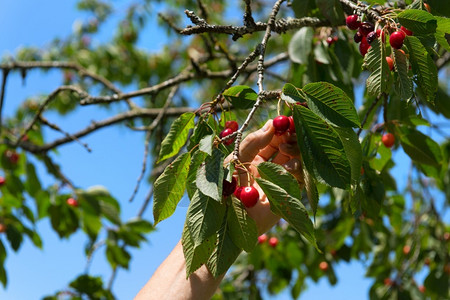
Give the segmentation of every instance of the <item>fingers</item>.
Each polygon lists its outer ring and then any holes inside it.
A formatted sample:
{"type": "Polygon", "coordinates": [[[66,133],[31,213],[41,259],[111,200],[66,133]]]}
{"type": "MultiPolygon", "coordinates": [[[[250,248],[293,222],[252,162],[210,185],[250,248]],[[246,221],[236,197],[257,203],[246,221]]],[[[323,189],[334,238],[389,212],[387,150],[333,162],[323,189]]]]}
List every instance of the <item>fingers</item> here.
{"type": "Polygon", "coordinates": [[[283,143],[284,144],[280,144],[279,149],[281,153],[291,158],[300,158],[300,152],[299,148],[297,144],[283,143]]]}
{"type": "Polygon", "coordinates": [[[303,187],[304,185],[304,180],[302,167],[301,160],[297,158],[294,158],[283,164],[283,167],[295,177],[300,185],[303,187]]]}
{"type": "Polygon", "coordinates": [[[266,148],[272,140],[275,130],[272,124],[272,120],[268,120],[262,128],[248,135],[242,142],[240,146],[239,155],[239,159],[242,163],[251,162],[260,152],[260,150],[266,148]]]}

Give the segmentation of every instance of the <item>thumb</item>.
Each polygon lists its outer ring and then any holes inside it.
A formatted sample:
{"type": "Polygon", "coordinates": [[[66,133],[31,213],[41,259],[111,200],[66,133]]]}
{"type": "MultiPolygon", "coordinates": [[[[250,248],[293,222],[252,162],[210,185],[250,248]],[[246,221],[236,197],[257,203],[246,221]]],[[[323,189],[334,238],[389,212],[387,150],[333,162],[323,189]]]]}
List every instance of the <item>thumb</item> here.
{"type": "Polygon", "coordinates": [[[275,129],[272,124],[272,120],[268,120],[262,128],[252,133],[245,137],[245,138],[240,145],[239,156],[239,160],[244,163],[253,161],[253,160],[260,151],[262,149],[269,145],[274,135],[275,129]]]}

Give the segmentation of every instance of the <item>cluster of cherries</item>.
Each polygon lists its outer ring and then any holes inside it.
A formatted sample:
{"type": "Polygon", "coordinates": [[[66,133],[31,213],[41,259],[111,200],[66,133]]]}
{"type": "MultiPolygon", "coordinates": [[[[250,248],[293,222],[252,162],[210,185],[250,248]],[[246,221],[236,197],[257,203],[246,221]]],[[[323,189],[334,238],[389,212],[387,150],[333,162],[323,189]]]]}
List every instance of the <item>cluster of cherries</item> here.
{"type": "MultiPolygon", "coordinates": [[[[370,45],[373,41],[381,36],[382,42],[385,43],[385,38],[384,31],[381,29],[374,30],[374,25],[369,22],[360,22],[358,15],[351,15],[346,18],[346,24],[349,29],[354,30],[358,30],[354,36],[354,40],[356,43],[360,43],[359,50],[362,56],[365,56],[371,46],[370,45]]],[[[400,30],[397,30],[392,33],[389,38],[389,42],[392,48],[397,49],[401,49],[406,35],[414,35],[411,31],[402,26],[401,26],[400,30]]],[[[387,62],[389,66],[390,70],[393,70],[394,65],[393,61],[391,57],[386,57],[387,62]]]]}
{"type": "Polygon", "coordinates": [[[270,246],[274,248],[278,245],[279,241],[277,237],[271,237],[269,238],[267,234],[263,234],[258,237],[258,244],[263,244],[267,242],[269,245],[270,246]]]}
{"type": "MultiPolygon", "coordinates": [[[[249,208],[255,206],[259,199],[259,192],[255,187],[251,186],[238,186],[237,179],[233,176],[231,182],[225,179],[223,181],[222,190],[222,194],[225,198],[232,194],[236,197],[242,202],[245,207],[249,208]]],[[[273,125],[275,129],[275,135],[280,136],[286,132],[295,133],[295,128],[294,121],[292,116],[287,116],[281,115],[273,119],[273,125]]],[[[238,130],[238,122],[231,120],[233,121],[226,121],[224,130],[220,133],[219,137],[222,139],[238,130]]],[[[223,140],[224,145],[229,145],[233,142],[234,138],[223,140]]]]}
{"type": "Polygon", "coordinates": [[[223,180],[222,193],[223,197],[227,197],[233,194],[240,200],[245,207],[249,208],[255,206],[259,199],[259,192],[255,187],[251,186],[238,186],[236,177],[232,177],[231,183],[225,179],[223,180]]]}

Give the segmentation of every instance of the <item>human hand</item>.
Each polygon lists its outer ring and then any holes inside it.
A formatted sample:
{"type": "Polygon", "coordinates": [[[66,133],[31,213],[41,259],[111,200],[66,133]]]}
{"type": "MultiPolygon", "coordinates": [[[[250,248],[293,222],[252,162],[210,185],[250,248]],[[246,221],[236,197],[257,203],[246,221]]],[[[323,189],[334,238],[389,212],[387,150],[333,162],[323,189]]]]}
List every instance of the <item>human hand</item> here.
{"type": "MultiPolygon", "coordinates": [[[[247,209],[248,214],[255,220],[258,230],[258,235],[267,231],[279,221],[280,217],[272,213],[270,209],[270,204],[266,196],[254,179],[260,176],[258,172],[257,167],[260,163],[268,161],[272,158],[271,162],[281,165],[295,177],[303,189],[304,183],[301,165],[301,155],[296,140],[295,134],[287,133],[280,136],[275,135],[275,129],[270,119],[262,128],[248,135],[241,143],[238,156],[240,162],[245,168],[236,165],[236,172],[240,186],[253,186],[258,190],[260,197],[256,205],[247,209]],[[248,176],[247,171],[251,174],[248,176]]],[[[226,164],[231,161],[233,155],[229,155],[225,161],[226,164]]]]}

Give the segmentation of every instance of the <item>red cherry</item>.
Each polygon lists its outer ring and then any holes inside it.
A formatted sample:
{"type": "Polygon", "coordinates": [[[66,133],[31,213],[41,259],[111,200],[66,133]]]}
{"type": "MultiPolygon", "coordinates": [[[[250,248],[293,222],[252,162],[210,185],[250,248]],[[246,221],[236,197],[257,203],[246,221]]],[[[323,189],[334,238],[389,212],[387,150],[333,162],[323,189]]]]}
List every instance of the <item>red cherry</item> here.
{"type": "Polygon", "coordinates": [[[328,37],[326,40],[326,41],[328,44],[330,46],[336,42],[337,42],[338,38],[339,37],[336,36],[332,37],[328,37]]]}
{"type": "Polygon", "coordinates": [[[368,51],[370,48],[371,47],[365,38],[363,38],[359,46],[359,50],[362,56],[365,56],[368,51]]]}
{"type": "Polygon", "coordinates": [[[5,224],[1,223],[0,224],[0,233],[2,233],[6,232],[7,228],[7,226],[5,224]]]}
{"type": "Polygon", "coordinates": [[[351,15],[346,18],[346,24],[349,29],[354,30],[358,29],[359,28],[361,24],[358,19],[358,16],[356,15],[351,15]]]}
{"type": "Polygon", "coordinates": [[[241,191],[240,196],[239,198],[244,205],[245,207],[249,208],[255,206],[259,199],[259,193],[256,188],[255,188],[251,186],[247,187],[244,187],[241,191]]]}
{"type": "Polygon", "coordinates": [[[16,164],[18,162],[19,158],[19,156],[15,151],[7,150],[5,153],[5,155],[9,160],[12,164],[16,164]]]}
{"type": "Polygon", "coordinates": [[[329,267],[328,263],[326,261],[322,261],[319,265],[319,269],[322,271],[327,271],[329,267]]]}
{"type": "Polygon", "coordinates": [[[424,264],[428,266],[432,263],[431,262],[430,257],[429,259],[428,257],[424,259],[424,264]]]}
{"type": "Polygon", "coordinates": [[[277,135],[281,135],[289,129],[290,123],[289,119],[287,116],[281,115],[273,119],[273,125],[275,128],[275,134],[277,135]]]}
{"type": "Polygon", "coordinates": [[[276,247],[279,241],[278,240],[276,237],[271,237],[268,242],[269,245],[274,248],[276,247]]]}
{"type": "Polygon", "coordinates": [[[418,288],[421,293],[425,293],[426,289],[425,286],[422,285],[418,287],[418,288]]]}
{"type": "Polygon", "coordinates": [[[385,278],[384,281],[383,280],[385,286],[391,286],[393,282],[392,282],[391,278],[387,277],[389,278],[385,278]]]}
{"type": "Polygon", "coordinates": [[[362,22],[359,28],[359,31],[365,36],[367,36],[369,33],[374,31],[374,25],[371,23],[367,22],[362,22]]]}
{"type": "Polygon", "coordinates": [[[445,241],[449,241],[450,239],[450,232],[445,232],[443,236],[443,237],[445,241]]]}
{"type": "Polygon", "coordinates": [[[66,201],[69,206],[76,207],[78,206],[78,201],[73,198],[68,198],[66,201]]]}
{"type": "Polygon", "coordinates": [[[363,175],[365,174],[365,171],[363,167],[361,167],[360,174],[363,175]]]}
{"type": "MultiPolygon", "coordinates": [[[[222,139],[227,136],[233,133],[232,129],[230,128],[225,128],[220,134],[220,138],[222,139]]],[[[231,139],[224,140],[223,143],[225,145],[229,145],[233,143],[234,139],[235,138],[231,138],[231,139]]]]}
{"type": "Polygon", "coordinates": [[[394,62],[392,58],[388,56],[387,58],[386,56],[386,60],[388,64],[391,71],[394,69],[394,62]]]}
{"type": "Polygon", "coordinates": [[[289,121],[290,123],[288,131],[292,134],[296,132],[295,130],[295,126],[293,116],[289,116],[289,121]]]}
{"type": "Polygon", "coordinates": [[[266,242],[268,238],[266,234],[263,234],[259,236],[258,239],[258,244],[262,244],[266,242]]]}
{"type": "Polygon", "coordinates": [[[403,26],[401,26],[400,30],[404,32],[406,35],[411,36],[413,35],[413,32],[409,30],[403,26]]]}
{"type": "Polygon", "coordinates": [[[409,245],[405,245],[402,250],[404,255],[408,255],[410,253],[411,247],[409,245]]]}
{"type": "Polygon", "coordinates": [[[5,183],[5,178],[1,176],[0,177],[0,187],[4,185],[5,183]]]}
{"type": "Polygon", "coordinates": [[[395,31],[397,32],[392,33],[389,39],[390,44],[392,48],[398,49],[402,48],[404,39],[405,39],[405,33],[402,31],[395,31]]]}
{"type": "Polygon", "coordinates": [[[239,199],[240,199],[240,195],[244,187],[242,186],[240,186],[236,188],[234,192],[235,197],[239,199]]]}
{"type": "Polygon", "coordinates": [[[385,40],[385,34],[383,30],[381,29],[377,29],[376,32],[378,38],[381,36],[382,41],[384,44],[385,40]]]}
{"type": "Polygon", "coordinates": [[[236,189],[237,183],[237,179],[234,177],[232,177],[232,181],[230,182],[225,179],[223,179],[223,183],[222,194],[223,196],[227,197],[234,193],[236,189]]]}
{"type": "Polygon", "coordinates": [[[431,8],[429,4],[427,3],[422,4],[424,5],[425,9],[429,12],[431,12],[431,8]]]}
{"type": "Polygon", "coordinates": [[[395,136],[391,133],[387,133],[382,136],[382,143],[386,146],[384,147],[391,148],[395,143],[395,136]]]}
{"type": "Polygon", "coordinates": [[[356,43],[360,43],[362,41],[363,37],[363,36],[361,32],[357,31],[354,36],[354,40],[356,43]]]}
{"type": "Polygon", "coordinates": [[[227,121],[225,124],[225,128],[229,128],[234,132],[238,130],[238,126],[239,127],[237,122],[233,120],[231,121],[227,121]]]}
{"type": "Polygon", "coordinates": [[[373,31],[369,33],[366,38],[368,43],[371,44],[377,37],[377,35],[375,31],[373,31]]]}

